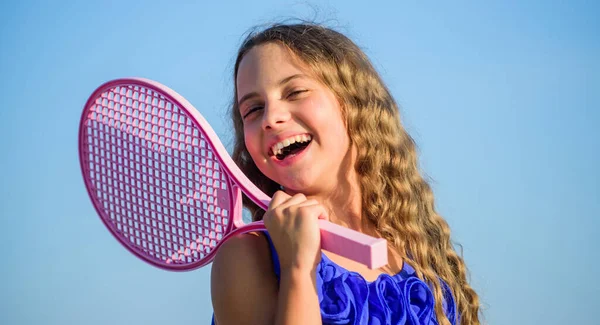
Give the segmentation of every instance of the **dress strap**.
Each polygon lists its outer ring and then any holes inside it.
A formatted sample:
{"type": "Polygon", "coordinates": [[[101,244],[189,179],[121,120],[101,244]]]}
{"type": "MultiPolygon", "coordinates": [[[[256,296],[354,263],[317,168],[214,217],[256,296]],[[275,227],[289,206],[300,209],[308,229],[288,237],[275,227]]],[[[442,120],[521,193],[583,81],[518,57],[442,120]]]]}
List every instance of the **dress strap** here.
{"type": "Polygon", "coordinates": [[[273,269],[276,276],[279,282],[280,276],[280,265],[278,257],[277,252],[272,241],[272,240],[269,235],[268,232],[264,231],[265,238],[267,239],[270,248],[272,263],[273,261],[273,269]]]}

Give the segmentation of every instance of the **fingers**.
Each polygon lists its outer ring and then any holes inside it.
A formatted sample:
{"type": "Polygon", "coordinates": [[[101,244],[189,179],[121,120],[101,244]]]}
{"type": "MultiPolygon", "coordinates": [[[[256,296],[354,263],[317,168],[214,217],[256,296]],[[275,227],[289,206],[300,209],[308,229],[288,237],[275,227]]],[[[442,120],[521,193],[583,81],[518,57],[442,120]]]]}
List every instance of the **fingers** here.
{"type": "Polygon", "coordinates": [[[269,204],[268,210],[271,210],[279,206],[290,198],[292,197],[286,193],[282,191],[276,191],[272,197],[272,198],[269,204]]]}
{"type": "Polygon", "coordinates": [[[266,214],[263,220],[266,224],[270,223],[272,218],[276,218],[281,219],[283,223],[289,222],[293,223],[295,222],[289,219],[290,216],[314,216],[323,219],[327,219],[328,214],[325,208],[315,199],[307,199],[305,195],[301,194],[296,194],[291,196],[282,191],[277,191],[273,196],[266,214]]]}
{"type": "Polygon", "coordinates": [[[274,208],[284,209],[291,206],[297,205],[301,206],[308,205],[314,205],[319,203],[316,200],[312,199],[307,199],[305,195],[300,193],[293,196],[291,196],[286,193],[282,191],[276,191],[269,205],[269,210],[276,209],[274,208]]]}
{"type": "MultiPolygon", "coordinates": [[[[323,205],[317,203],[315,204],[311,204],[299,206],[296,206],[297,213],[300,217],[304,217],[305,218],[310,217],[318,219],[323,219],[327,220],[328,218],[328,212],[323,205]]],[[[296,219],[297,222],[300,219],[296,219]]]]}

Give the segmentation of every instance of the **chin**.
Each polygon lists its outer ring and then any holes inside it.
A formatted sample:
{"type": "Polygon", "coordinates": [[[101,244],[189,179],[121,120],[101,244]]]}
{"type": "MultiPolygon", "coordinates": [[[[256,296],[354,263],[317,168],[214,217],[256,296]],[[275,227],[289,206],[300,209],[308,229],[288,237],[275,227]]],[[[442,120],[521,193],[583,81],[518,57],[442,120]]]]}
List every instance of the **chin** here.
{"type": "Polygon", "coordinates": [[[297,193],[301,193],[307,196],[312,195],[316,195],[320,193],[324,192],[323,184],[316,182],[294,182],[287,185],[282,185],[284,188],[286,193],[292,195],[297,193]]]}

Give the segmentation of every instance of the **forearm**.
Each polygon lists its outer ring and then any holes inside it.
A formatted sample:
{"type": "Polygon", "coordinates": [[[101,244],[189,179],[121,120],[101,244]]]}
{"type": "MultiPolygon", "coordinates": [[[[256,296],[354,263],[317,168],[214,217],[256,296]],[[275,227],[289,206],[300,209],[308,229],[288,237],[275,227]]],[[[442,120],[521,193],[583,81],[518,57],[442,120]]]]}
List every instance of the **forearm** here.
{"type": "Polygon", "coordinates": [[[294,270],[282,271],[280,281],[278,305],[275,325],[309,324],[307,325],[318,324],[322,324],[318,295],[316,291],[316,282],[315,271],[311,272],[295,269],[294,270]]]}

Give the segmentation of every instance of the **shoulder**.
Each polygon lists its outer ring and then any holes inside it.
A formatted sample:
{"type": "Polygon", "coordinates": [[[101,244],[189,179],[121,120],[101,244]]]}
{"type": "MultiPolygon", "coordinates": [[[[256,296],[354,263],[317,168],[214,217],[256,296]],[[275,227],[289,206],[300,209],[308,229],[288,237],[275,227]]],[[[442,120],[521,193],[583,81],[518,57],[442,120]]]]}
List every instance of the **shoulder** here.
{"type": "Polygon", "coordinates": [[[269,245],[263,233],[249,233],[234,236],[223,243],[213,261],[211,275],[211,293],[215,314],[218,324],[251,323],[265,323],[273,316],[277,300],[278,284],[273,269],[269,245]],[[231,306],[236,306],[237,314],[230,313],[231,306]],[[261,299],[247,299],[253,297],[261,297],[261,299]]]}
{"type": "Polygon", "coordinates": [[[212,267],[213,272],[220,271],[213,276],[219,277],[223,274],[231,273],[237,277],[246,277],[240,272],[239,268],[243,267],[243,274],[250,274],[254,273],[258,274],[269,273],[264,271],[273,270],[270,250],[268,242],[263,233],[248,233],[236,235],[224,242],[217,252],[212,267]]]}

